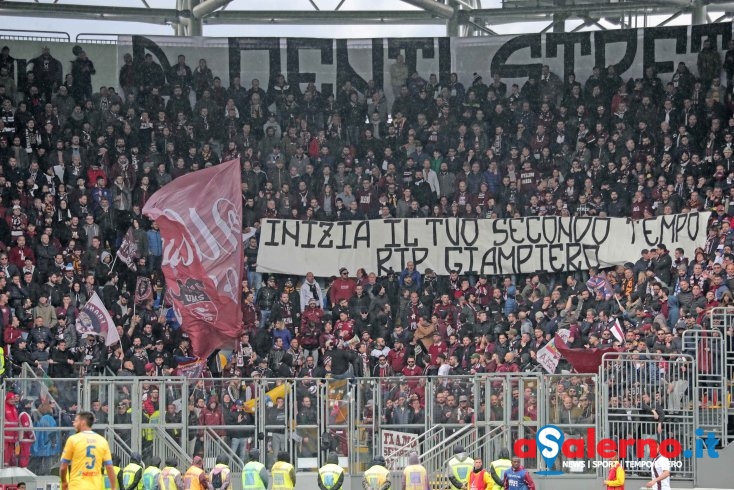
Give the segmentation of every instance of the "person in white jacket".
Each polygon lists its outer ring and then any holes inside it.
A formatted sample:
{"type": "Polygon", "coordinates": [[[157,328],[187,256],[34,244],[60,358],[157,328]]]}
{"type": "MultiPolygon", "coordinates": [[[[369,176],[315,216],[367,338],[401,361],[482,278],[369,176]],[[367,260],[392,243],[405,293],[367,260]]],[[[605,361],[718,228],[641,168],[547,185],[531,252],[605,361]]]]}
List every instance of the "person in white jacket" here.
{"type": "Polygon", "coordinates": [[[308,272],[305,279],[302,284],[300,290],[300,308],[302,313],[308,305],[311,298],[316,299],[317,303],[322,307],[324,306],[324,296],[321,288],[317,281],[316,281],[312,272],[308,272]]]}

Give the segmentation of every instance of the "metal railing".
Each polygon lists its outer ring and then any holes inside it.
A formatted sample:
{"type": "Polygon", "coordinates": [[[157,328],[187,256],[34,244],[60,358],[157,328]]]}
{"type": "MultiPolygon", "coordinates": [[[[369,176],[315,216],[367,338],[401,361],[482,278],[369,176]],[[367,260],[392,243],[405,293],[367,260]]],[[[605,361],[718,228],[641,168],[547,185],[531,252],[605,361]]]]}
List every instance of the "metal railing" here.
{"type": "Polygon", "coordinates": [[[30,41],[53,42],[70,42],[71,40],[69,33],[58,31],[47,31],[25,30],[2,28],[4,29],[0,29],[0,39],[30,41]]]}
{"type": "Polygon", "coordinates": [[[118,34],[94,33],[80,33],[76,35],[75,41],[79,43],[94,44],[105,44],[116,45],[118,41],[118,34]]]}
{"type": "Polygon", "coordinates": [[[166,431],[164,427],[155,427],[155,436],[157,455],[164,461],[169,458],[175,458],[178,460],[180,468],[188,468],[191,464],[193,458],[189,454],[185,449],[185,448],[178,444],[166,431]]]}
{"type": "Polygon", "coordinates": [[[421,443],[428,447],[432,447],[433,442],[440,442],[445,440],[446,436],[446,430],[444,426],[438,425],[433,425],[425,431],[417,436],[417,446],[415,440],[411,440],[399,447],[387,452],[383,450],[383,453],[386,460],[388,469],[393,470],[405,467],[405,460],[411,451],[416,451],[420,453],[421,443]]]}
{"type": "Polygon", "coordinates": [[[718,307],[712,309],[709,314],[709,328],[720,331],[724,341],[724,350],[725,354],[722,360],[724,364],[724,376],[725,390],[721,393],[725,393],[725,397],[719,402],[723,405],[726,417],[722,414],[726,428],[724,435],[724,444],[729,444],[734,443],[734,426],[728,425],[728,418],[734,419],[734,406],[731,399],[734,395],[734,307],[718,307]]]}
{"type": "MultiPolygon", "coordinates": [[[[322,463],[327,452],[335,452],[351,474],[360,474],[377,454],[388,456],[401,450],[385,440],[386,430],[398,431],[418,439],[423,462],[437,481],[457,441],[487,462],[496,458],[497,452],[519,438],[534,439],[538,428],[553,423],[569,433],[585,436],[588,429],[596,428],[597,439],[623,433],[644,434],[652,424],[641,400],[643,392],[664,398],[667,406],[681,409],[667,415],[663,430],[687,444],[693,444],[691,429],[700,418],[693,399],[704,390],[695,384],[697,367],[690,356],[680,355],[681,363],[665,356],[651,358],[636,366],[639,360],[605,360],[600,375],[577,374],[547,375],[522,373],[469,376],[402,378],[359,378],[352,380],[316,380],[309,378],[288,380],[261,379],[211,379],[108,377],[97,376],[70,380],[24,378],[7,381],[34,390],[46,389],[55,394],[62,385],[67,393],[81,392],[80,409],[107,405],[106,423],[94,429],[109,430],[121,458],[133,451],[165,458],[174,455],[184,467],[194,454],[203,454],[208,468],[222,454],[231,459],[233,472],[241,467],[242,457],[230,447],[232,439],[245,439],[247,449],[259,446],[263,463],[272,464],[276,445],[290,453],[298,471],[312,471],[322,463]],[[251,418],[239,425],[205,425],[203,413],[211,397],[230,407],[233,400],[243,400],[242,410],[251,418]],[[415,416],[405,419],[396,418],[395,409],[406,400],[419,402],[415,416]],[[574,415],[567,419],[563,407],[564,399],[571,399],[574,415]],[[277,404],[284,411],[286,423],[272,417],[277,404]],[[671,374],[687,365],[692,372],[685,376],[671,374]],[[277,429],[280,438],[277,442],[272,435],[277,429]]],[[[522,463],[531,470],[546,468],[541,458],[528,456],[522,463]]],[[[69,414],[63,415],[56,409],[58,431],[70,431],[69,414]]],[[[680,478],[692,479],[696,468],[692,463],[676,473],[680,478]]],[[[598,470],[587,469],[579,477],[593,478],[598,470]]]]}
{"type": "MultiPolygon", "coordinates": [[[[684,354],[659,354],[643,355],[634,351],[616,354],[605,354],[600,371],[601,398],[605,403],[599,407],[600,433],[599,438],[624,439],[628,438],[637,439],[638,443],[625,454],[619,456],[625,461],[627,469],[633,473],[648,474],[651,455],[649,448],[639,443],[639,440],[653,440],[676,439],[684,449],[695,447],[696,437],[692,428],[698,426],[699,412],[695,395],[698,390],[696,386],[696,365],[692,356],[684,354]]],[[[696,459],[679,456],[670,463],[675,466],[676,477],[682,480],[695,481],[696,459]]]]}
{"type": "Polygon", "coordinates": [[[109,443],[111,454],[112,452],[113,457],[118,457],[120,460],[119,468],[123,468],[129,464],[132,451],[127,444],[116,431],[109,427],[105,428],[105,437],[109,443]]]}
{"type": "Polygon", "coordinates": [[[434,479],[437,473],[441,473],[445,467],[445,463],[450,460],[454,452],[454,449],[457,445],[466,446],[477,440],[477,428],[473,425],[466,425],[447,437],[440,443],[428,448],[420,457],[421,462],[428,472],[429,478],[434,479]]]}
{"type": "Polygon", "coordinates": [[[204,453],[208,459],[205,463],[207,467],[213,467],[218,457],[223,456],[229,459],[227,463],[234,477],[238,476],[242,473],[245,463],[217,433],[211,428],[206,427],[203,432],[203,443],[204,453]]]}
{"type": "Polygon", "coordinates": [[[498,426],[479,434],[475,440],[465,446],[466,453],[475,457],[479,457],[488,464],[491,461],[496,458],[502,448],[507,448],[511,447],[511,440],[509,427],[498,426]]]}
{"type": "Polygon", "coordinates": [[[726,340],[719,330],[688,330],[683,333],[682,340],[682,351],[695,359],[697,367],[694,373],[694,383],[693,402],[697,418],[696,427],[702,429],[706,432],[713,432],[719,440],[725,440],[727,435],[728,385],[726,362],[727,350],[726,340]]]}

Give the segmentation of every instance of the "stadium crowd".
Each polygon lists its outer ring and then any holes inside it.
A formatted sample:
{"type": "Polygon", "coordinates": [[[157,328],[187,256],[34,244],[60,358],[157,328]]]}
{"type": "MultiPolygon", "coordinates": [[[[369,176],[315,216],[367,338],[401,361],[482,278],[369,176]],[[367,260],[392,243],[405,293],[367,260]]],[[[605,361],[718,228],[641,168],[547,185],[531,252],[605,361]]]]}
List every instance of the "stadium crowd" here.
{"type": "MultiPolygon", "coordinates": [[[[662,78],[649,66],[642,77],[624,80],[610,67],[596,66],[587,80],[562,79],[546,66],[522,84],[506,84],[498,75],[475,74],[472,80],[438,80],[435,74],[411,73],[400,55],[389,68],[392,100],[372,81],[360,92],[348,81],[334,93],[321,93],[313,83],[302,87],[279,75],[266,86],[211,72],[204,58],[190,65],[184,53],[166,73],[149,53],[142,60],[126,55],[119,73],[119,87],[93,87],[95,64],[81,50],[68,68],[45,47],[22,78],[7,47],[0,52],[0,325],[5,348],[5,376],[18,375],[24,362],[58,379],[97,374],[128,376],[168,375],[191,356],[190,341],[164,307],[161,232],[140,212],[150,195],[181,175],[236,158],[241,160],[246,269],[242,286],[243,334],[227,363],[208,363],[214,377],[335,379],[405,377],[385,385],[382,407],[365,407],[388,424],[425,424],[428,404],[435,423],[461,424],[474,419],[471,383],[444,384],[432,394],[410,377],[538,372],[536,353],[562,328],[570,330],[570,347],[623,348],[650,360],[659,354],[682,354],[681,333],[706,325],[706,312],[716,306],[734,306],[734,233],[731,229],[734,197],[734,44],[721,53],[706,40],[693,70],[681,62],[673,74],[662,78]],[[663,243],[614,268],[586,273],[491,277],[417,270],[412,263],[381,278],[371,271],[335,267],[333,278],[264,276],[257,272],[259,219],[342,220],[425,217],[497,218],[551,215],[643,218],[711,209],[706,246],[693,250],[669,250],[663,243]],[[94,336],[81,337],[74,328],[77,313],[94,291],[99,294],[118,326],[121,343],[108,349],[94,336]],[[139,252],[133,271],[114,255],[130,226],[139,252]],[[136,281],[140,275],[152,278],[155,298],[133,306],[136,281]],[[616,341],[611,330],[619,319],[625,339],[616,341]]],[[[615,407],[640,406],[640,418],[689,406],[680,368],[666,363],[661,378],[642,393],[615,390],[615,407]]],[[[249,425],[239,409],[249,386],[245,381],[202,391],[192,401],[194,425],[249,425]]],[[[557,385],[555,405],[559,424],[594,424],[595,387],[581,376],[557,385]]],[[[512,399],[523,397],[521,419],[537,420],[537,394],[531,386],[522,393],[513,388],[512,399]]],[[[60,391],[61,408],[21,402],[21,412],[67,413],[77,406],[60,391]]],[[[479,401],[504,418],[502,392],[479,401]]],[[[121,415],[130,409],[159,410],[147,400],[125,401],[121,415]]],[[[314,412],[303,404],[311,392],[308,384],[298,393],[299,413],[314,412]]],[[[722,332],[732,349],[733,326],[722,332]]]]}

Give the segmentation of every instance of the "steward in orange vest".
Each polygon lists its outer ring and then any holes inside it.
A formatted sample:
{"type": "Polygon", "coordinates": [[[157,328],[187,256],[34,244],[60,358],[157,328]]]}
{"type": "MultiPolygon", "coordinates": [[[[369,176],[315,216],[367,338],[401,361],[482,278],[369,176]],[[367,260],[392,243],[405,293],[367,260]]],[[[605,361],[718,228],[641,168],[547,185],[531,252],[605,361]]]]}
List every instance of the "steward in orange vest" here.
{"type": "Polygon", "coordinates": [[[487,490],[493,488],[493,481],[488,471],[483,468],[483,463],[481,458],[476,458],[474,461],[473,471],[470,473],[467,486],[467,490],[487,490]]]}
{"type": "Polygon", "coordinates": [[[603,482],[607,489],[608,490],[624,490],[625,475],[625,471],[623,467],[618,458],[615,458],[614,465],[610,469],[608,475],[608,479],[603,482]]]}

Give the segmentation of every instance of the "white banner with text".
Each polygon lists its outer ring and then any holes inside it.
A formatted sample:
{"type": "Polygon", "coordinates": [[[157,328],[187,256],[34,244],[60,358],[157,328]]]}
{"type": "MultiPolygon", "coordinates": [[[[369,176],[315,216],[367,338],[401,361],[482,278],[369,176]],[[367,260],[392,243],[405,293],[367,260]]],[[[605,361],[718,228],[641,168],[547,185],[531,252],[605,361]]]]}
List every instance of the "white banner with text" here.
{"type": "Polygon", "coordinates": [[[627,218],[565,217],[550,216],[492,220],[486,219],[426,218],[328,222],[266,219],[261,222],[260,247],[257,262],[259,272],[304,275],[309,271],[322,278],[336,275],[339,267],[347,267],[352,274],[358,267],[385,276],[391,269],[399,273],[411,260],[421,273],[430,267],[439,275],[448,275],[452,269],[462,274],[471,273],[491,275],[526,274],[541,271],[551,273],[583,271],[595,267],[608,267],[636,261],[641,250],[664,244],[668,249],[683,248],[687,255],[692,255],[695,247],[704,245],[709,212],[662,216],[637,222],[627,218]]]}

